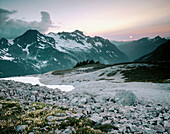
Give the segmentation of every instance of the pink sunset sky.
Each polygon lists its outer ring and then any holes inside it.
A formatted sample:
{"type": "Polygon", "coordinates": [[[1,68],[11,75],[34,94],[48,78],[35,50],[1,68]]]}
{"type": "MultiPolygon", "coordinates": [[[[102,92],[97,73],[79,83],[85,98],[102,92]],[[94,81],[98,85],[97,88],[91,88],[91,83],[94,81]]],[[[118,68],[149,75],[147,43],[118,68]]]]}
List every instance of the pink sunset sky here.
{"type": "Polygon", "coordinates": [[[8,31],[0,35],[0,36],[8,38],[13,38],[31,28],[35,28],[43,33],[53,32],[57,33],[62,31],[71,32],[77,29],[84,32],[84,34],[91,36],[101,36],[108,39],[113,40],[131,40],[138,39],[144,37],[149,37],[151,38],[159,35],[163,37],[170,36],[170,0],[0,0],[0,33],[8,31]],[[15,34],[11,35],[11,31],[16,31],[15,34]]]}

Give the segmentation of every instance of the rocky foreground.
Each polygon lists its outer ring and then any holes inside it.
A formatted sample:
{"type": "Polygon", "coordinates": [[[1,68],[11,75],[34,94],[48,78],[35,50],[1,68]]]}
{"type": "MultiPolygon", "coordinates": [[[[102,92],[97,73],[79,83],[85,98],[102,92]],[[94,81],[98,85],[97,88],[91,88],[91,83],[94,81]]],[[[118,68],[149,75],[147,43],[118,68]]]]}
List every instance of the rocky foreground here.
{"type": "Polygon", "coordinates": [[[95,95],[84,92],[77,93],[75,92],[62,92],[58,89],[50,89],[46,87],[42,87],[38,85],[34,85],[11,81],[1,80],[0,83],[0,133],[27,133],[31,134],[36,133],[92,133],[143,133],[150,134],[159,133],[170,134],[170,108],[169,104],[159,104],[152,102],[148,102],[140,99],[134,94],[130,91],[123,91],[117,92],[115,96],[108,96],[99,97],[95,95]]]}

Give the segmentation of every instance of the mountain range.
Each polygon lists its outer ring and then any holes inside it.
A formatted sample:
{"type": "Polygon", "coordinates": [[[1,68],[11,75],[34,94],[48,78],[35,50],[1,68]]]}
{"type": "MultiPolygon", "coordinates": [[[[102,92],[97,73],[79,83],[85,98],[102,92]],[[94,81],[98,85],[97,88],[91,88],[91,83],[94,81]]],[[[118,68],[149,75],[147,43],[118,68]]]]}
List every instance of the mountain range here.
{"type": "Polygon", "coordinates": [[[39,73],[43,73],[54,70],[71,68],[75,66],[77,62],[88,60],[100,61],[100,63],[107,64],[119,63],[128,61],[127,56],[122,52],[113,44],[109,40],[96,36],[95,37],[85,36],[82,31],[77,30],[70,33],[66,32],[56,33],[58,34],[53,33],[49,33],[48,35],[41,34],[38,30],[28,30],[22,35],[18,37],[13,40],[8,40],[4,38],[0,38],[0,77],[5,77],[21,75],[26,75],[39,73]]]}
{"type": "Polygon", "coordinates": [[[168,41],[168,39],[163,38],[159,36],[154,37],[156,38],[151,39],[147,37],[137,40],[133,41],[129,41],[123,42],[112,41],[112,43],[114,43],[118,48],[120,50],[126,54],[128,56],[129,60],[129,61],[133,61],[143,56],[152,52],[158,47],[164,43],[168,41]]]}
{"type": "Polygon", "coordinates": [[[165,43],[161,45],[157,48],[156,49],[156,50],[148,54],[143,56],[135,61],[140,62],[170,62],[170,52],[169,54],[170,50],[170,40],[165,43]]]}

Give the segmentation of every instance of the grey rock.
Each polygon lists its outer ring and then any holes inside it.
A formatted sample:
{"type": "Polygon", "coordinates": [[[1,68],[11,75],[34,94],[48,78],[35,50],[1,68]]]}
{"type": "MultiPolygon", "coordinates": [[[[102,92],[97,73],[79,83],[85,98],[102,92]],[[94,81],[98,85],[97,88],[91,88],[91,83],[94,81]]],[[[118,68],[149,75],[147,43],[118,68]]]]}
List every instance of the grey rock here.
{"type": "Polygon", "coordinates": [[[157,132],[163,133],[165,130],[161,125],[157,125],[152,128],[157,132]]]}
{"type": "Polygon", "coordinates": [[[71,130],[67,128],[68,129],[66,129],[61,133],[65,134],[69,134],[73,132],[71,130]]]}
{"type": "Polygon", "coordinates": [[[87,114],[90,114],[91,112],[91,110],[88,106],[85,110],[87,114]]]}
{"type": "Polygon", "coordinates": [[[126,126],[122,126],[124,125],[120,126],[119,127],[119,132],[121,133],[125,133],[126,130],[126,126]]]}
{"type": "Polygon", "coordinates": [[[164,126],[165,130],[170,132],[170,122],[166,121],[164,121],[164,126]]]}
{"type": "Polygon", "coordinates": [[[61,121],[65,120],[67,120],[65,119],[69,117],[67,116],[63,117],[57,117],[58,120],[61,121]]]}
{"type": "Polygon", "coordinates": [[[124,119],[120,119],[119,122],[121,124],[127,123],[128,120],[125,118],[124,119]]]}
{"type": "Polygon", "coordinates": [[[71,130],[73,133],[76,133],[76,131],[74,127],[72,127],[71,130]]]}
{"type": "Polygon", "coordinates": [[[45,128],[41,128],[41,132],[44,133],[48,130],[44,127],[45,128]]]}
{"type": "Polygon", "coordinates": [[[31,110],[35,111],[37,109],[34,107],[32,107],[31,110]]]}
{"type": "Polygon", "coordinates": [[[164,120],[169,120],[170,118],[170,114],[169,113],[165,113],[163,114],[164,120]]]}
{"type": "Polygon", "coordinates": [[[62,131],[57,129],[55,130],[55,134],[62,134],[62,131]]]}
{"type": "Polygon", "coordinates": [[[115,98],[115,102],[118,103],[123,104],[121,105],[125,106],[128,105],[126,106],[131,106],[137,103],[138,100],[135,94],[130,91],[126,91],[124,92],[116,93],[115,98]]]}
{"type": "Polygon", "coordinates": [[[97,114],[93,114],[90,119],[95,122],[97,123],[101,123],[103,119],[103,117],[102,117],[97,114]]]}
{"type": "Polygon", "coordinates": [[[138,131],[137,127],[134,125],[129,125],[130,131],[133,133],[138,131]]]}
{"type": "Polygon", "coordinates": [[[83,104],[87,103],[87,99],[85,97],[83,98],[79,101],[81,104],[83,104]]]}
{"type": "Polygon", "coordinates": [[[78,104],[78,98],[75,98],[71,100],[71,104],[74,106],[77,106],[78,104]]]}
{"type": "Polygon", "coordinates": [[[101,123],[103,125],[107,124],[111,124],[112,120],[107,120],[101,123]]]}
{"type": "Polygon", "coordinates": [[[110,107],[108,111],[111,112],[115,112],[116,111],[113,106],[112,108],[111,106],[111,109],[110,107]]]}
{"type": "Polygon", "coordinates": [[[23,132],[23,130],[27,127],[29,126],[27,125],[19,125],[15,128],[17,132],[23,132]]]}
{"type": "Polygon", "coordinates": [[[25,122],[29,123],[27,124],[31,124],[33,122],[29,120],[25,122]]]}
{"type": "Polygon", "coordinates": [[[23,108],[28,109],[29,107],[27,105],[23,108]]]}
{"type": "Polygon", "coordinates": [[[33,95],[31,95],[30,100],[33,102],[35,102],[35,96],[33,95]]]}
{"type": "Polygon", "coordinates": [[[97,103],[102,103],[104,101],[103,98],[104,97],[98,96],[94,98],[94,101],[97,103]]]}
{"type": "Polygon", "coordinates": [[[2,104],[0,104],[0,110],[2,108],[2,104]]]}
{"type": "Polygon", "coordinates": [[[157,133],[153,130],[149,128],[144,128],[144,130],[143,134],[155,134],[157,133]]]}
{"type": "Polygon", "coordinates": [[[77,119],[79,119],[84,115],[81,113],[75,113],[77,114],[72,114],[71,117],[73,117],[77,119]]]}
{"type": "Polygon", "coordinates": [[[98,114],[104,118],[112,117],[112,115],[110,113],[102,112],[98,114]]]}
{"type": "Polygon", "coordinates": [[[48,121],[52,121],[58,119],[58,117],[54,116],[49,116],[46,118],[48,121]]]}
{"type": "Polygon", "coordinates": [[[34,132],[30,132],[27,134],[34,134],[34,132]]]}

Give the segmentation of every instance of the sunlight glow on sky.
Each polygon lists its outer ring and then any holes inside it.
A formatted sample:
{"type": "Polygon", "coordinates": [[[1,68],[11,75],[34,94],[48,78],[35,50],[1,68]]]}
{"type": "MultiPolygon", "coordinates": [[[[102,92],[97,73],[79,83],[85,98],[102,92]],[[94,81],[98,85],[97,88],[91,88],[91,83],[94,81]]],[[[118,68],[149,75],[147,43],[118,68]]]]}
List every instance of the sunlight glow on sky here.
{"type": "Polygon", "coordinates": [[[8,10],[16,10],[17,12],[9,16],[10,19],[18,19],[30,22],[33,21],[41,21],[41,17],[40,12],[43,11],[48,12],[51,18],[52,24],[45,33],[52,32],[60,32],[64,31],[71,32],[77,29],[83,31],[86,35],[95,36],[95,35],[104,37],[113,40],[128,40],[137,39],[148,36],[150,37],[154,37],[158,35],[163,36],[170,36],[170,0],[0,0],[0,8],[8,10]],[[131,35],[134,38],[130,38],[131,35]]]}

